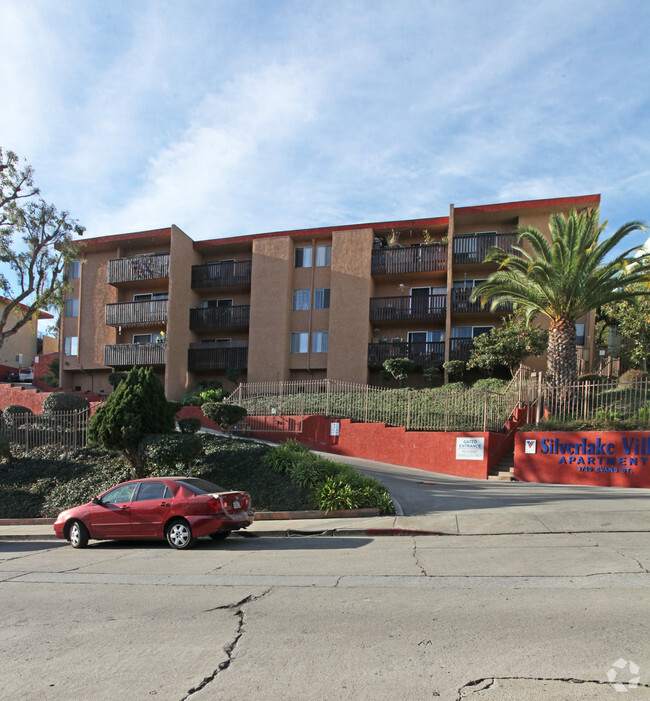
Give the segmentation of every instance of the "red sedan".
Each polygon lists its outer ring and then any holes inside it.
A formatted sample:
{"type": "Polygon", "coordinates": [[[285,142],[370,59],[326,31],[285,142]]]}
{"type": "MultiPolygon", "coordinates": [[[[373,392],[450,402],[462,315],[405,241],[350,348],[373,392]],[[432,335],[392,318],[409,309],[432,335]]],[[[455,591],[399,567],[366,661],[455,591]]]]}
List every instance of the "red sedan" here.
{"type": "Polygon", "coordinates": [[[69,540],[74,548],[85,548],[89,539],[147,538],[166,539],[170,546],[177,549],[190,548],[199,536],[209,536],[216,540],[224,539],[233,531],[248,527],[254,521],[254,515],[250,509],[250,497],[246,492],[228,491],[208,481],[194,477],[166,477],[135,480],[119,484],[86,504],[61,512],[53,525],[56,537],[69,540]]]}

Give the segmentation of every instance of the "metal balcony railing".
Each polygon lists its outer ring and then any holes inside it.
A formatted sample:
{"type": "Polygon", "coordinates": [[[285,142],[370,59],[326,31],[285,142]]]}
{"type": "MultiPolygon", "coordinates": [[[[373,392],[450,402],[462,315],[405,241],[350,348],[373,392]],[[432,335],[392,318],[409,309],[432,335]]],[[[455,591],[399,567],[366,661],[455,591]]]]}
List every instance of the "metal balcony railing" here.
{"type": "Polygon", "coordinates": [[[113,284],[169,278],[169,254],[153,254],[108,260],[108,273],[107,278],[108,284],[113,284]]]}
{"type": "MultiPolygon", "coordinates": [[[[470,301],[474,288],[469,286],[466,287],[458,287],[452,289],[452,312],[483,312],[487,313],[491,312],[489,303],[483,308],[480,301],[470,301]]],[[[513,311],[514,307],[512,303],[504,303],[499,305],[495,312],[508,313],[513,311]]]]}
{"type": "Polygon", "coordinates": [[[370,321],[378,321],[409,320],[425,319],[444,319],[446,308],[446,294],[435,294],[431,295],[420,295],[404,297],[392,297],[370,298],[370,321]]]}
{"type": "Polygon", "coordinates": [[[238,305],[240,306],[197,308],[190,309],[190,329],[194,330],[203,329],[245,327],[249,326],[250,310],[250,305],[238,305]]]}
{"type": "Polygon", "coordinates": [[[450,341],[450,360],[459,360],[467,362],[469,360],[473,346],[473,338],[452,338],[450,341]]]}
{"type": "Polygon", "coordinates": [[[447,244],[431,244],[433,245],[404,248],[394,248],[376,249],[372,251],[371,273],[375,275],[390,274],[402,274],[420,272],[441,271],[446,269],[447,244]]]}
{"type": "Polygon", "coordinates": [[[167,321],[167,300],[149,300],[145,301],[131,302],[107,304],[105,311],[105,323],[109,326],[114,326],[131,327],[151,324],[164,323],[167,321]]]}
{"type": "Polygon", "coordinates": [[[212,263],[200,265],[196,265],[192,267],[192,278],[191,285],[192,289],[217,287],[239,285],[248,285],[251,281],[251,273],[252,261],[237,261],[212,263]]]}
{"type": "Polygon", "coordinates": [[[391,358],[409,358],[417,365],[421,366],[432,365],[441,365],[444,361],[444,352],[445,344],[443,340],[434,342],[404,342],[372,343],[368,344],[368,366],[373,367],[381,367],[384,361],[391,358]]]}
{"type": "Polygon", "coordinates": [[[516,243],[518,236],[516,233],[500,233],[496,234],[464,234],[454,236],[453,245],[453,264],[483,263],[489,249],[496,246],[508,252],[512,252],[512,246],[516,243]]]}
{"type": "Polygon", "coordinates": [[[247,368],[248,350],[248,346],[228,346],[218,343],[198,343],[190,345],[188,352],[188,369],[191,371],[202,371],[235,368],[242,369],[247,368]]]}
{"type": "Polygon", "coordinates": [[[104,365],[108,367],[122,367],[158,365],[164,365],[166,361],[166,344],[162,343],[144,343],[140,344],[126,344],[104,345],[104,365]]]}

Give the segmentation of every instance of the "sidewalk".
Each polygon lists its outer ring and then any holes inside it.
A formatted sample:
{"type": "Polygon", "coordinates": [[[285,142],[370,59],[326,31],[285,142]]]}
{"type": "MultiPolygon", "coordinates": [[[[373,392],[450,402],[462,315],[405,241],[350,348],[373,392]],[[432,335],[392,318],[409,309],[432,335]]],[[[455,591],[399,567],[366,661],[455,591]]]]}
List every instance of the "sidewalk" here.
{"type": "MultiPolygon", "coordinates": [[[[244,532],[235,535],[266,537],[334,536],[389,536],[412,535],[465,536],[520,534],[612,532],[650,532],[650,510],[616,511],[560,511],[522,512],[504,508],[500,513],[483,513],[479,511],[449,512],[418,516],[383,516],[352,518],[331,518],[258,520],[244,532]]],[[[36,524],[3,525],[0,520],[0,540],[47,540],[55,538],[51,523],[42,521],[36,524]]]]}

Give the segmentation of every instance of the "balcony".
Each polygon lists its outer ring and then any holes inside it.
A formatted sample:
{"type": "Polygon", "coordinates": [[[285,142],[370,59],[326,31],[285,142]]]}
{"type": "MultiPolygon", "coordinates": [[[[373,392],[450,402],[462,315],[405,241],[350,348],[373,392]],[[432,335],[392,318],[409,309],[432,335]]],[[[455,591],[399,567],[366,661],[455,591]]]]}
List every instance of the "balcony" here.
{"type": "Polygon", "coordinates": [[[446,294],[434,294],[432,295],[424,295],[372,298],[370,302],[370,320],[374,322],[402,320],[422,320],[444,319],[446,310],[446,294]]]}
{"type": "Polygon", "coordinates": [[[453,242],[453,264],[475,264],[483,262],[489,249],[496,246],[504,250],[509,253],[512,253],[512,246],[517,243],[518,233],[500,233],[498,234],[465,234],[455,236],[453,242]]]}
{"type": "Polygon", "coordinates": [[[191,285],[192,289],[220,287],[243,285],[249,285],[251,281],[251,273],[252,261],[229,261],[192,266],[192,278],[191,285]]]}
{"type": "Polygon", "coordinates": [[[230,368],[236,368],[240,369],[247,368],[248,346],[239,346],[227,345],[220,343],[195,343],[190,345],[188,352],[188,370],[197,371],[224,370],[230,368]]]}
{"type": "Polygon", "coordinates": [[[154,254],[109,260],[108,265],[108,284],[117,284],[162,279],[169,278],[169,253],[163,254],[154,254]]]}
{"type": "Polygon", "coordinates": [[[375,275],[390,274],[405,274],[419,272],[442,271],[446,269],[447,244],[433,244],[428,246],[421,246],[405,248],[394,248],[376,249],[372,251],[371,273],[375,275]]]}
{"type": "MultiPolygon", "coordinates": [[[[476,312],[489,313],[491,312],[489,304],[482,308],[480,301],[471,302],[470,300],[474,287],[458,287],[452,289],[452,312],[476,312]]],[[[498,306],[494,313],[508,313],[512,312],[514,308],[513,303],[503,303],[498,306]]]]}
{"type": "Polygon", "coordinates": [[[164,365],[166,361],[166,344],[162,343],[145,343],[141,344],[126,344],[104,345],[104,365],[108,367],[121,367],[144,366],[164,365]]]}
{"type": "Polygon", "coordinates": [[[107,326],[122,327],[133,327],[145,325],[166,323],[167,319],[167,300],[149,300],[145,301],[107,304],[105,311],[105,322],[107,326]]]}
{"type": "Polygon", "coordinates": [[[450,342],[450,360],[460,360],[466,362],[469,360],[473,346],[473,338],[452,338],[450,342]]]}
{"type": "Polygon", "coordinates": [[[444,340],[434,342],[412,342],[370,343],[368,347],[368,367],[381,367],[384,361],[391,358],[410,358],[417,366],[440,365],[444,362],[444,340]]]}
{"type": "Polygon", "coordinates": [[[249,325],[250,310],[250,305],[242,305],[240,306],[232,306],[201,308],[194,308],[190,309],[190,330],[246,327],[249,325]]]}

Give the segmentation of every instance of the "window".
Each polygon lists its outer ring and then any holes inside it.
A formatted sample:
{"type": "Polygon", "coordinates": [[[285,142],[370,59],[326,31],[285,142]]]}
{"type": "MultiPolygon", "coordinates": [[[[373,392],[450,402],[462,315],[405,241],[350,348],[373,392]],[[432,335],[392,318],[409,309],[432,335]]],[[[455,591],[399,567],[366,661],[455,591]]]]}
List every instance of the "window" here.
{"type": "Polygon", "coordinates": [[[157,300],[168,300],[168,292],[162,292],[160,293],[141,293],[133,295],[133,301],[135,302],[157,300]]]}
{"type": "Polygon", "coordinates": [[[161,342],[163,341],[163,335],[160,333],[155,333],[151,334],[134,334],[132,338],[132,344],[141,344],[161,342]]]}
{"type": "Polygon", "coordinates": [[[78,279],[80,276],[80,269],[81,265],[80,261],[73,261],[68,264],[67,273],[69,279],[78,279]]]}
{"type": "Polygon", "coordinates": [[[65,302],[65,317],[79,317],[79,298],[68,298],[65,302]]]}
{"type": "Polygon", "coordinates": [[[480,335],[487,333],[488,333],[492,330],[493,326],[480,326],[476,327],[472,327],[472,337],[475,338],[480,335]]]}
{"type": "Polygon", "coordinates": [[[306,332],[300,332],[296,333],[291,333],[290,350],[291,353],[308,353],[308,348],[309,334],[306,332]]]}
{"type": "Polygon", "coordinates": [[[576,345],[583,346],[585,342],[585,323],[575,323],[576,331],[576,345]]]}
{"type": "Polygon", "coordinates": [[[202,300],[202,308],[216,308],[233,307],[233,301],[230,297],[229,299],[209,300],[202,300]]]}
{"type": "Polygon", "coordinates": [[[474,327],[469,326],[465,327],[453,327],[451,337],[454,338],[475,338],[480,335],[491,331],[494,326],[476,326],[474,327]]]}
{"type": "Polygon", "coordinates": [[[140,483],[139,489],[135,501],[160,500],[173,498],[170,489],[164,482],[153,481],[140,483]]]}
{"type": "Polygon", "coordinates": [[[316,288],[314,292],[314,309],[330,309],[330,288],[316,288]]]}
{"type": "Polygon", "coordinates": [[[310,289],[299,289],[293,291],[293,311],[309,310],[310,294],[310,289]]]}
{"type": "Polygon", "coordinates": [[[120,485],[114,488],[101,497],[101,504],[111,504],[126,503],[131,501],[133,496],[134,491],[137,485],[133,483],[129,484],[120,485]]]}
{"type": "Polygon", "coordinates": [[[408,341],[411,343],[421,343],[444,342],[445,336],[445,331],[427,331],[425,332],[408,332],[408,341]]]}
{"type": "Polygon", "coordinates": [[[331,266],[331,253],[332,249],[331,245],[321,245],[317,246],[316,261],[316,266],[319,267],[331,266]]]}
{"type": "Polygon", "coordinates": [[[313,250],[311,246],[309,247],[297,247],[295,250],[295,268],[308,268],[312,267],[312,254],[313,250]]]}
{"type": "Polygon", "coordinates": [[[74,356],[78,355],[78,336],[73,336],[69,337],[64,337],[64,355],[69,356],[74,356]]]}
{"type": "Polygon", "coordinates": [[[328,331],[317,331],[313,333],[312,352],[317,353],[328,353],[328,331]]]}

